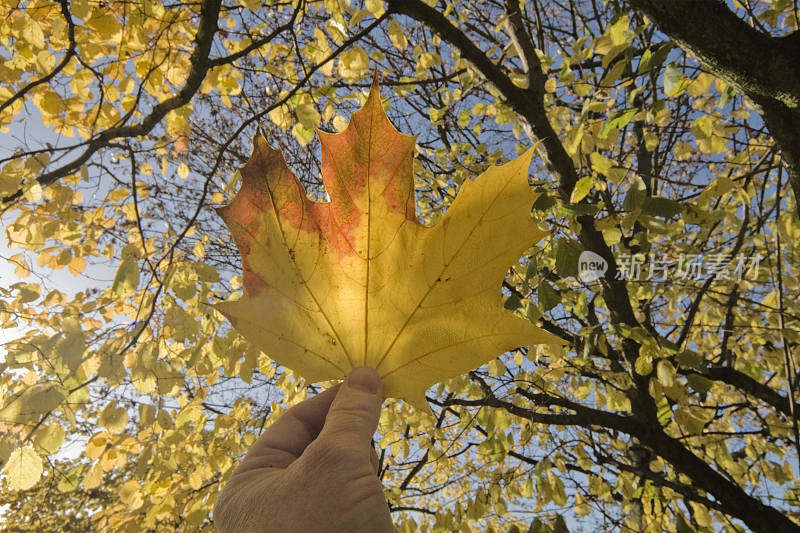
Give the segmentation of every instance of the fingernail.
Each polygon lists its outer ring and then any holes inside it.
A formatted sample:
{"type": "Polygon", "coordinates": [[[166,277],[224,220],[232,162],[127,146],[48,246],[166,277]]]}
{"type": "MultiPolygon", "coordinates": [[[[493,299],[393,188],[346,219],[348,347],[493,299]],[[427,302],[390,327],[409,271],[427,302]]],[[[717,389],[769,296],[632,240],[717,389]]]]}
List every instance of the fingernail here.
{"type": "Polygon", "coordinates": [[[377,372],[373,368],[364,366],[355,369],[351,371],[347,378],[347,382],[348,386],[371,394],[377,394],[380,383],[380,378],[377,372]]]}

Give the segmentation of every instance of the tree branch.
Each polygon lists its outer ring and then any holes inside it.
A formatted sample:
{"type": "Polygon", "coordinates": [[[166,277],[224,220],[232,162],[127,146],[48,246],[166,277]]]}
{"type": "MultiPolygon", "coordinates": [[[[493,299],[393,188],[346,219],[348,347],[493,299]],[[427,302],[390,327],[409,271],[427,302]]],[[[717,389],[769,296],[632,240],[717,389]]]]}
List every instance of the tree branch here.
{"type": "Polygon", "coordinates": [[[738,17],[728,8],[723,0],[629,0],[629,4],[653,20],[659,28],[683,48],[694,55],[715,74],[726,79],[751,96],[757,95],[778,101],[790,108],[800,108],[800,48],[793,39],[774,37],[757,30],[738,17]]]}
{"type": "MultiPolygon", "coordinates": [[[[170,112],[188,103],[200,87],[209,69],[238,59],[240,55],[236,54],[213,60],[209,58],[221,7],[221,0],[203,0],[201,8],[200,19],[192,53],[190,57],[191,68],[185,83],[178,94],[156,105],[139,124],[113,127],[103,131],[87,143],[86,149],[77,157],[65,165],[40,175],[36,179],[41,186],[45,187],[76,171],[98,151],[114,139],[146,135],[170,112]]],[[[295,10],[290,20],[256,43],[260,46],[292,27],[299,11],[295,10]]],[[[2,199],[2,203],[7,204],[19,199],[23,193],[22,189],[2,199]]]]}
{"type": "Polygon", "coordinates": [[[760,107],[766,125],[782,153],[789,172],[790,182],[795,196],[797,213],[800,218],[800,117],[800,37],[797,32],[783,37],[773,37],[757,30],[739,18],[728,8],[723,0],[628,0],[631,5],[651,18],[662,31],[677,42],[680,47],[697,57],[710,72],[730,82],[760,107]]]}

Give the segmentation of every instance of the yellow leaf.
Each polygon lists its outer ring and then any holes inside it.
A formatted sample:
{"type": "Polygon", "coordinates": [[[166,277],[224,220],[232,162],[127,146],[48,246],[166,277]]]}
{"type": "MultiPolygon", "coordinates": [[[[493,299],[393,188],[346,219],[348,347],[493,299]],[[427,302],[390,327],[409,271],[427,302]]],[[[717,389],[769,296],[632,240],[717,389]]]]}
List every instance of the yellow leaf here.
{"type": "Polygon", "coordinates": [[[321,118],[319,113],[316,109],[313,104],[309,103],[299,105],[295,108],[295,112],[300,123],[306,128],[313,131],[319,124],[321,118]]]}
{"type": "Polygon", "coordinates": [[[419,66],[426,69],[431,67],[436,66],[441,64],[441,57],[437,54],[430,52],[424,52],[420,57],[419,62],[419,66]]]}
{"type": "Polygon", "coordinates": [[[689,501],[693,511],[694,511],[694,517],[698,524],[703,527],[711,527],[712,521],[709,513],[706,507],[701,504],[689,501]]]}
{"type": "Polygon", "coordinates": [[[34,203],[40,201],[42,194],[42,188],[41,184],[37,181],[33,181],[26,185],[24,195],[26,201],[34,203]]]}
{"type": "Polygon", "coordinates": [[[378,18],[384,14],[385,12],[384,4],[382,0],[365,0],[365,7],[374,17],[378,18]]]}
{"type": "Polygon", "coordinates": [[[25,424],[37,420],[41,416],[51,411],[60,405],[66,395],[62,388],[47,382],[26,389],[18,395],[6,402],[3,408],[0,408],[0,423],[12,423],[25,424]]]}
{"type": "Polygon", "coordinates": [[[585,176],[577,181],[573,189],[570,199],[570,203],[577,203],[581,201],[591,190],[593,186],[593,180],[591,176],[585,176]]]}
{"type": "Polygon", "coordinates": [[[304,146],[313,140],[314,136],[314,130],[310,129],[299,123],[294,125],[292,129],[292,133],[302,146],[304,146]]]}
{"type": "Polygon", "coordinates": [[[65,473],[62,472],[59,477],[57,488],[60,492],[70,492],[76,490],[78,487],[78,475],[81,468],[80,465],[74,467],[65,473]]]}
{"type": "Polygon", "coordinates": [[[36,49],[40,49],[45,47],[44,34],[39,23],[30,17],[26,17],[26,22],[22,30],[22,37],[36,49]]]}
{"type": "Polygon", "coordinates": [[[536,344],[562,344],[561,340],[503,309],[500,286],[510,265],[547,233],[536,226],[528,213],[535,198],[527,182],[532,150],[504,166],[493,166],[475,180],[468,180],[437,226],[425,228],[416,217],[412,169],[415,137],[399,134],[385,116],[376,82],[363,108],[355,113],[343,134],[321,133],[323,179],[331,202],[312,202],[277,150],[271,149],[264,138],[256,135],[252,157],[241,170],[242,186],[233,203],[218,210],[230,230],[242,255],[244,294],[240,300],[220,303],[216,306],[247,339],[273,359],[312,382],[343,378],[351,369],[365,364],[377,369],[383,381],[385,395],[406,400],[418,408],[426,409],[425,391],[432,384],[469,371],[514,348],[536,344]]]}
{"type": "Polygon", "coordinates": [[[391,18],[389,25],[388,30],[389,39],[394,46],[400,50],[405,50],[408,44],[406,36],[404,31],[397,21],[391,18]]]}
{"type": "Polygon", "coordinates": [[[185,179],[188,177],[189,173],[189,167],[185,163],[181,163],[177,169],[177,173],[180,178],[185,179]]]}
{"type": "Polygon", "coordinates": [[[609,172],[614,165],[613,161],[596,152],[590,154],[591,161],[593,170],[594,170],[604,175],[608,175],[609,172]]]}
{"type": "Polygon", "coordinates": [[[85,259],[82,257],[74,256],[68,264],[68,269],[71,274],[76,276],[80,274],[85,270],[87,265],[85,259]]]}
{"type": "Polygon", "coordinates": [[[160,427],[164,429],[170,429],[174,427],[174,423],[168,412],[164,410],[159,410],[157,417],[157,422],[160,427]]]}
{"type": "Polygon", "coordinates": [[[261,7],[262,3],[261,0],[240,0],[240,4],[246,8],[246,9],[253,10],[253,11],[257,10],[261,7]]]}
{"type": "Polygon", "coordinates": [[[108,434],[104,432],[93,435],[87,442],[85,448],[85,455],[90,458],[99,458],[105,450],[108,444],[108,434]]]}
{"type": "MultiPolygon", "coordinates": [[[[87,22],[87,26],[95,30],[103,40],[110,41],[117,40],[121,35],[122,28],[115,15],[107,12],[105,14],[93,15],[87,22]]],[[[98,9],[98,13],[104,11],[98,9]]]]}
{"type": "Polygon", "coordinates": [[[343,117],[339,115],[334,117],[332,123],[333,127],[339,132],[344,131],[348,124],[347,120],[343,117]]]}
{"type": "Polygon", "coordinates": [[[99,486],[102,482],[103,472],[99,464],[100,463],[95,463],[89,470],[85,476],[83,480],[83,487],[90,490],[99,486]]]}
{"type": "Polygon", "coordinates": [[[34,441],[37,447],[41,449],[45,455],[51,455],[57,452],[63,442],[66,435],[65,429],[57,423],[53,423],[38,430],[35,435],[34,441]]]}
{"type": "Polygon", "coordinates": [[[62,331],[59,335],[60,337],[53,350],[58,354],[58,358],[72,371],[77,370],[83,359],[83,355],[86,347],[85,342],[85,337],[77,321],[73,318],[67,318],[62,321],[62,331]]]}
{"type": "Polygon", "coordinates": [[[601,86],[606,87],[611,87],[620,77],[623,73],[628,62],[626,58],[623,58],[616,62],[613,67],[611,67],[606,75],[601,82],[601,86]]]}
{"type": "Polygon", "coordinates": [[[193,252],[196,257],[200,259],[204,258],[205,254],[205,248],[202,242],[196,240],[193,246],[193,252]]]}
{"type": "Polygon", "coordinates": [[[104,472],[107,472],[116,467],[120,467],[124,466],[127,460],[126,456],[123,452],[116,448],[111,447],[106,449],[106,450],[100,459],[98,463],[104,472]]]}
{"type": "Polygon", "coordinates": [[[32,487],[37,483],[41,476],[43,471],[43,464],[41,459],[30,445],[18,448],[12,452],[8,460],[5,465],[3,472],[6,476],[9,487],[12,491],[26,490],[32,487]]]}
{"type": "Polygon", "coordinates": [[[676,378],[675,370],[673,366],[669,361],[665,360],[661,360],[658,364],[657,371],[657,376],[659,381],[663,386],[668,388],[673,386],[676,378]]]}
{"type": "Polygon", "coordinates": [[[106,197],[106,201],[114,202],[118,202],[125,199],[129,196],[129,190],[121,188],[119,189],[114,189],[108,193],[106,197]]]}
{"type": "Polygon", "coordinates": [[[16,254],[8,258],[9,263],[15,266],[14,273],[16,277],[20,278],[24,278],[30,275],[30,268],[27,262],[22,254],[16,254]]]}
{"type": "Polygon", "coordinates": [[[369,58],[365,51],[360,46],[355,47],[342,53],[339,59],[339,74],[344,78],[355,79],[363,75],[369,67],[369,58]]]}
{"type": "Polygon", "coordinates": [[[582,123],[576,128],[571,129],[567,135],[565,146],[566,151],[572,156],[574,156],[579,152],[585,129],[584,123],[582,123]]]}
{"type": "Polygon", "coordinates": [[[288,107],[284,105],[277,108],[269,112],[269,116],[273,123],[285,130],[289,127],[291,120],[291,115],[290,111],[288,107]]]}
{"type": "Polygon", "coordinates": [[[72,0],[70,3],[70,9],[73,15],[81,19],[85,19],[90,12],[91,11],[88,0],[72,0]]]}
{"type": "Polygon", "coordinates": [[[125,428],[128,421],[128,415],[126,410],[121,407],[117,407],[115,403],[109,402],[102,412],[98,420],[98,423],[106,428],[110,433],[117,434],[121,433],[125,428]]]}
{"type": "Polygon", "coordinates": [[[112,287],[112,292],[119,297],[125,297],[134,292],[138,285],[139,281],[139,272],[137,262],[131,258],[122,260],[117,270],[112,287]]]}

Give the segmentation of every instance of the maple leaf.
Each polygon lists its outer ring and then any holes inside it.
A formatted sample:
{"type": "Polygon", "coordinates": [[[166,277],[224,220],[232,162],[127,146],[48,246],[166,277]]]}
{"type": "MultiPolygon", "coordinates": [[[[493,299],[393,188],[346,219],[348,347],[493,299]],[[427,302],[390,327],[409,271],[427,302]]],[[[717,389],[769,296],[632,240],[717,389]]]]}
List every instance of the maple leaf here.
{"type": "Polygon", "coordinates": [[[506,351],[523,346],[564,342],[504,309],[499,288],[511,264],[519,259],[520,255],[548,233],[535,226],[529,212],[535,197],[526,181],[533,150],[502,166],[493,166],[476,179],[466,181],[437,226],[425,227],[416,218],[412,166],[415,137],[398,133],[384,113],[376,78],[367,100],[341,134],[319,132],[322,148],[322,177],[330,202],[312,201],[279,152],[270,148],[263,136],[256,135],[251,159],[241,168],[242,186],[231,204],[218,210],[233,236],[242,258],[244,294],[239,300],[222,302],[216,306],[242,335],[276,361],[312,382],[342,378],[353,368],[364,365],[376,368],[382,378],[385,396],[404,399],[419,409],[428,409],[424,393],[432,384],[474,369],[506,351]]]}

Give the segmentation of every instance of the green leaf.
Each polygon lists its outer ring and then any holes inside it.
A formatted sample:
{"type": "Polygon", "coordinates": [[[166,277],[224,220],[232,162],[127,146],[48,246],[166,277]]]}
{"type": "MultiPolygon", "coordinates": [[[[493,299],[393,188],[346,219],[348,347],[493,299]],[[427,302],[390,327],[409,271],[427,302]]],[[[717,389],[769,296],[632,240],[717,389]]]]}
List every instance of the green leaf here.
{"type": "Polygon", "coordinates": [[[577,241],[562,238],[558,240],[556,247],[556,270],[560,277],[576,277],[578,273],[578,260],[583,248],[577,241]]]}
{"type": "Polygon", "coordinates": [[[584,215],[594,216],[597,213],[598,209],[597,205],[593,204],[575,204],[573,205],[563,205],[559,206],[559,212],[569,216],[576,217],[584,215]]]}
{"type": "Polygon", "coordinates": [[[707,378],[701,375],[695,373],[691,373],[686,375],[688,383],[692,390],[700,394],[705,394],[709,391],[713,384],[713,382],[707,378]]]}
{"type": "Polygon", "coordinates": [[[513,293],[505,300],[504,307],[509,310],[515,310],[519,308],[521,304],[521,300],[518,294],[513,293]]]}
{"type": "Polygon", "coordinates": [[[696,118],[691,128],[692,133],[699,139],[709,139],[713,134],[713,118],[708,115],[696,118]]]}
{"type": "Polygon", "coordinates": [[[543,211],[549,209],[554,206],[558,202],[554,198],[550,196],[545,193],[541,193],[538,197],[533,204],[533,209],[539,211],[543,211]]]}
{"type": "Polygon", "coordinates": [[[561,303],[561,298],[559,293],[546,281],[542,280],[539,284],[537,290],[539,309],[543,314],[561,303]]]}
{"type": "Polygon", "coordinates": [[[652,53],[650,49],[647,49],[642,55],[639,62],[637,69],[637,73],[641,74],[641,73],[645,72],[650,68],[650,64],[652,59],[652,53]]]}
{"type": "Polygon", "coordinates": [[[593,180],[591,176],[585,176],[577,181],[573,189],[570,199],[570,203],[574,204],[580,202],[591,190],[593,186],[593,180]]]}
{"type": "Polygon", "coordinates": [[[627,194],[623,203],[623,209],[628,212],[634,211],[642,207],[647,197],[647,191],[646,186],[643,180],[640,176],[636,176],[627,194]]]}
{"type": "Polygon", "coordinates": [[[292,129],[292,133],[299,142],[303,146],[307,144],[312,141],[315,137],[315,133],[314,129],[308,128],[300,123],[296,123],[292,129]]]}
{"type": "Polygon", "coordinates": [[[529,527],[527,533],[544,533],[549,530],[543,523],[540,518],[535,518],[529,527]]]}
{"type": "Polygon", "coordinates": [[[639,111],[637,108],[628,108],[616,112],[609,121],[605,123],[603,127],[598,134],[598,138],[605,139],[613,128],[623,129],[639,111]]]}
{"type": "Polygon", "coordinates": [[[127,297],[135,291],[139,282],[139,272],[138,265],[135,259],[131,258],[127,258],[122,260],[116,272],[112,287],[112,291],[114,295],[120,298],[127,297]]]}
{"type": "Polygon", "coordinates": [[[691,80],[685,77],[681,68],[677,65],[673,63],[669,63],[665,69],[663,77],[664,91],[667,96],[674,97],[681,94],[691,82],[691,80]]]}
{"type": "Polygon", "coordinates": [[[643,212],[650,215],[661,216],[667,219],[682,212],[681,204],[677,201],[661,197],[648,197],[644,200],[643,207],[643,212]]]}
{"type": "Polygon", "coordinates": [[[634,368],[637,374],[642,375],[649,375],[652,371],[652,360],[650,356],[644,354],[640,354],[635,361],[634,368]]]}
{"type": "Polygon", "coordinates": [[[530,257],[526,266],[526,275],[525,273],[526,282],[534,278],[537,274],[538,270],[536,257],[530,257]]]}
{"type": "Polygon", "coordinates": [[[723,90],[718,103],[718,107],[724,108],[731,99],[735,96],[736,92],[735,88],[731,85],[727,85],[725,89],[723,90]]]}
{"type": "Polygon", "coordinates": [[[662,426],[666,426],[672,418],[672,411],[669,402],[666,398],[662,396],[656,404],[657,412],[657,418],[659,422],[662,426]]]}
{"type": "Polygon", "coordinates": [[[321,119],[320,115],[313,104],[309,103],[299,104],[295,109],[295,112],[299,121],[305,128],[313,131],[314,128],[318,127],[321,119]]]}
{"type": "Polygon", "coordinates": [[[653,52],[649,49],[643,53],[636,71],[641,74],[659,67],[664,62],[672,48],[669,40],[661,45],[653,52]]]}
{"type": "Polygon", "coordinates": [[[528,320],[535,324],[543,317],[538,307],[531,300],[527,300],[526,303],[525,313],[528,320]]]}
{"type": "Polygon", "coordinates": [[[661,385],[667,388],[674,386],[676,377],[675,370],[672,364],[666,360],[662,360],[658,362],[657,373],[658,380],[661,385]]]}
{"type": "Polygon", "coordinates": [[[695,533],[695,531],[686,521],[681,515],[677,515],[675,524],[677,533],[695,533]]]}
{"type": "Polygon", "coordinates": [[[199,280],[205,282],[217,282],[219,279],[219,274],[216,268],[206,264],[199,262],[195,262],[194,266],[198,276],[199,280]]]}
{"type": "Polygon", "coordinates": [[[690,350],[685,350],[676,356],[676,361],[681,368],[694,369],[702,372],[705,368],[703,357],[695,352],[690,350]]]}

